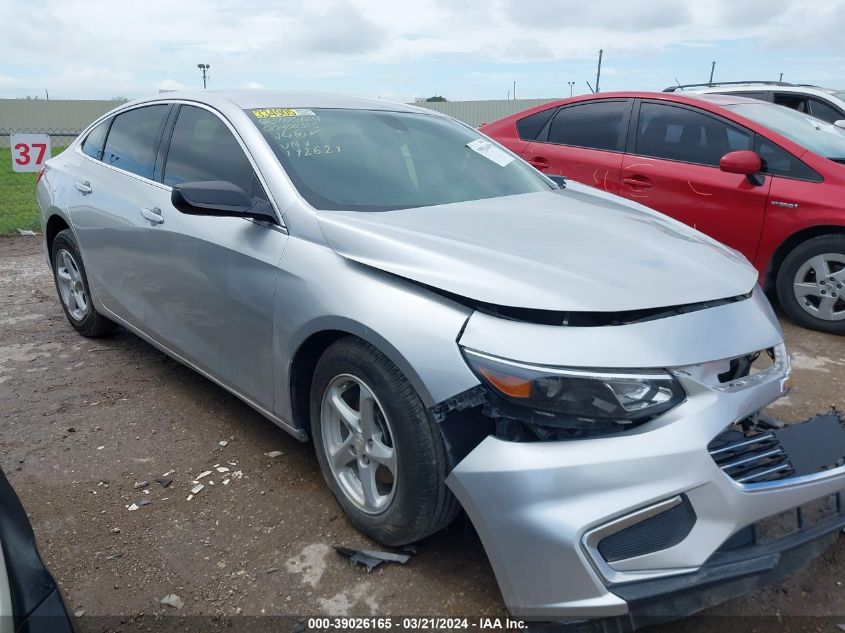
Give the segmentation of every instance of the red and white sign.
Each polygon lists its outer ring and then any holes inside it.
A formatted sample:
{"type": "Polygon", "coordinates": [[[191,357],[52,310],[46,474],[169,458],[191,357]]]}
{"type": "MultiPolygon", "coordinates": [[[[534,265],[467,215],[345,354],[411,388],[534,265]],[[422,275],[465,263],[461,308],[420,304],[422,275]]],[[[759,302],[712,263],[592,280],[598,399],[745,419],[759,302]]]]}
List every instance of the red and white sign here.
{"type": "Polygon", "coordinates": [[[38,172],[51,156],[50,137],[46,134],[10,134],[10,145],[12,152],[12,167],[14,172],[38,172]]]}

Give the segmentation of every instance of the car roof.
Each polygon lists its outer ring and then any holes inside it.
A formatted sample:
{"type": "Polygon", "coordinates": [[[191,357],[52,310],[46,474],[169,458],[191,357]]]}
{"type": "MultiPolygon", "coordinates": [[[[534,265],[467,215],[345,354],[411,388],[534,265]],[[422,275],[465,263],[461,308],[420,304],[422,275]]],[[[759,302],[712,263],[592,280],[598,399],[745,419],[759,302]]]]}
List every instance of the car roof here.
{"type": "Polygon", "coordinates": [[[811,85],[776,85],[761,83],[749,83],[741,85],[719,86],[720,85],[697,87],[684,88],[678,92],[708,93],[719,92],[723,93],[728,92],[747,92],[750,90],[768,90],[780,92],[791,92],[829,95],[834,94],[837,90],[811,85]]]}
{"type": "Polygon", "coordinates": [[[234,105],[242,109],[267,108],[323,108],[379,110],[435,114],[434,111],[410,105],[377,99],[313,92],[255,90],[204,90],[200,91],[179,91],[165,92],[136,101],[132,103],[167,100],[183,100],[194,101],[217,107],[225,102],[229,105],[234,105]]]}

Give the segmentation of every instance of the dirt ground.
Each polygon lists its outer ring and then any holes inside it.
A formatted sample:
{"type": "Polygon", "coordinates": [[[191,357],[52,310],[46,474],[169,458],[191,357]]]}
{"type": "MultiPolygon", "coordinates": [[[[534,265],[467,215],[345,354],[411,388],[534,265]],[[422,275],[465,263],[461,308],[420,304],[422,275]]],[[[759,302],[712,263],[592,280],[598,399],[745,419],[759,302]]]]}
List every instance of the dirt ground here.
{"type": "MultiPolygon", "coordinates": [[[[82,339],[64,320],[38,238],[1,238],[0,253],[0,463],[30,514],[43,557],[60,586],[80,631],[154,629],[160,615],[206,616],[204,628],[221,622],[234,631],[250,616],[367,615],[507,615],[481,544],[459,521],[448,530],[425,541],[407,565],[384,565],[369,573],[333,552],[333,545],[377,549],[348,524],[325,486],[310,445],[301,444],[223,390],[122,329],[114,339],[82,339]],[[178,611],[157,601],[171,592],[181,597],[185,606],[178,611]],[[188,501],[192,480],[208,469],[204,489],[188,501]],[[167,488],[154,481],[166,474],[173,481],[167,488]],[[132,512],[126,507],[151,500],[132,512]]],[[[841,539],[823,557],[782,584],[709,610],[708,615],[659,627],[664,631],[705,631],[742,622],[751,630],[772,630],[772,626],[835,631],[837,620],[845,623],[845,540],[841,539]],[[720,618],[725,615],[768,616],[775,619],[720,618]],[[789,616],[827,616],[828,620],[793,619],[789,616]]],[[[801,419],[845,402],[845,339],[805,330],[783,322],[795,369],[794,391],[770,412],[783,419],[801,419]]]]}

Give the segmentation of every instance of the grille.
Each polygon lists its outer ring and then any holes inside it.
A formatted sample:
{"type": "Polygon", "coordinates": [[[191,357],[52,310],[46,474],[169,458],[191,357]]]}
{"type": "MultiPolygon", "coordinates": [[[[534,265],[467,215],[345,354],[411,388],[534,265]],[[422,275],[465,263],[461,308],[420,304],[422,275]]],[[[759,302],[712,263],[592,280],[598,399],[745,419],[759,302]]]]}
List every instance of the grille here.
{"type": "Polygon", "coordinates": [[[707,448],[711,456],[722,471],[739,483],[745,484],[777,480],[792,475],[795,471],[777,436],[772,431],[748,437],[736,430],[728,430],[716,437],[707,448]]]}
{"type": "Polygon", "coordinates": [[[669,548],[681,542],[690,532],[696,521],[696,515],[687,497],[683,495],[682,502],[670,509],[608,536],[601,540],[597,548],[602,557],[608,562],[618,561],[669,548]]]}

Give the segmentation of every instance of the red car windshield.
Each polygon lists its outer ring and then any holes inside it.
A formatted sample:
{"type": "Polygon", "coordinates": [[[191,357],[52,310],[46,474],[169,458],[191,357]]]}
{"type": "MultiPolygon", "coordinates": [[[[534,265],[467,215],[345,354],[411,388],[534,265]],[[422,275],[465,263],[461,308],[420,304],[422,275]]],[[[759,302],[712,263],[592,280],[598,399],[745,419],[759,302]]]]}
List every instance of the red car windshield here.
{"type": "Polygon", "coordinates": [[[804,113],[786,107],[760,102],[762,103],[744,103],[725,106],[729,110],[754,121],[770,129],[800,145],[822,156],[839,161],[845,159],[845,130],[804,113]]]}

